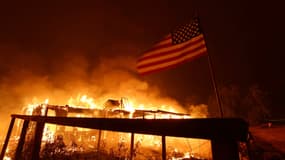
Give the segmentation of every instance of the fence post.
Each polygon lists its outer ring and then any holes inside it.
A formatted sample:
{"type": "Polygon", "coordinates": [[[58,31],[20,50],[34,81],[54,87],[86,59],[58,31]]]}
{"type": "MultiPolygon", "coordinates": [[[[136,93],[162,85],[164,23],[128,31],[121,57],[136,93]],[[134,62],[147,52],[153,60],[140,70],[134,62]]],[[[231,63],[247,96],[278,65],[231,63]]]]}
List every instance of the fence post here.
{"type": "Polygon", "coordinates": [[[164,134],[162,137],[162,160],[166,160],[166,142],[164,134]]]}
{"type": "Polygon", "coordinates": [[[4,158],[5,154],[8,144],[10,138],[13,128],[15,121],[15,117],[12,117],[9,127],[6,137],[4,144],[2,148],[2,149],[0,157],[1,160],[4,158]]]}
{"type": "Polygon", "coordinates": [[[15,160],[17,160],[21,158],[21,154],[23,147],[23,146],[25,142],[25,138],[27,131],[29,123],[28,119],[27,121],[26,119],[23,124],[23,126],[21,132],[20,138],[18,143],[15,155],[15,160]]]}
{"type": "Polygon", "coordinates": [[[36,125],[36,129],[34,137],[35,137],[34,142],[33,150],[32,155],[32,160],[38,160],[39,158],[39,154],[41,146],[42,134],[43,134],[44,126],[45,125],[44,121],[37,121],[36,125]]]}
{"type": "Polygon", "coordinates": [[[211,139],[212,146],[212,150],[213,160],[239,160],[239,156],[238,149],[237,141],[233,140],[225,139],[213,139],[212,141],[211,139]]]}
{"type": "Polygon", "coordinates": [[[134,152],[134,134],[132,131],[131,136],[131,140],[130,153],[130,160],[133,160],[134,152]]]}

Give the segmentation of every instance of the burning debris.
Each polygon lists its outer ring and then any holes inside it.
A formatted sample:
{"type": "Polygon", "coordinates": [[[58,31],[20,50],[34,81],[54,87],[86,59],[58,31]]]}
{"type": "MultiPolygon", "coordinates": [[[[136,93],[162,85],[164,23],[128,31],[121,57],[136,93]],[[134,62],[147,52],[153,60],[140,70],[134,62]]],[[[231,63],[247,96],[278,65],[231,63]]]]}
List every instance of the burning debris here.
{"type": "MultiPolygon", "coordinates": [[[[52,105],[47,103],[47,99],[45,104],[28,105],[28,107],[24,109],[27,112],[24,114],[31,115],[37,115],[48,116],[48,111],[52,109],[55,113],[55,115],[53,116],[65,117],[76,114],[77,117],[95,117],[100,118],[98,117],[111,118],[148,118],[152,119],[171,118],[169,119],[176,118],[190,118],[190,114],[172,112],[159,109],[155,110],[147,109],[137,109],[129,104],[128,99],[124,98],[120,100],[108,99],[103,105],[102,109],[98,108],[93,108],[81,106],[74,107],[69,105],[63,105],[65,106],[57,105],[52,105]]],[[[87,96],[82,96],[85,97],[87,96]]]]}
{"type": "MultiPolygon", "coordinates": [[[[99,130],[90,130],[90,129],[49,124],[47,123],[44,128],[40,154],[41,159],[161,159],[161,146],[162,148],[161,138],[158,136],[138,134],[134,135],[129,133],[114,132],[99,130]]],[[[173,112],[159,109],[154,110],[150,109],[136,108],[129,102],[127,98],[121,98],[120,100],[108,99],[103,105],[103,107],[99,107],[91,99],[86,96],[82,96],[81,102],[88,103],[88,107],[81,106],[77,105],[73,106],[69,105],[54,105],[48,104],[48,100],[41,104],[35,104],[29,105],[22,110],[28,115],[48,117],[50,116],[61,117],[79,117],[102,118],[153,119],[186,119],[191,118],[190,114],[173,112]]],[[[206,140],[198,140],[186,138],[182,138],[178,139],[174,137],[167,138],[168,144],[167,159],[175,160],[182,159],[192,159],[200,157],[210,158],[210,142],[206,140]],[[205,152],[200,154],[198,150],[205,152]]],[[[23,159],[27,159],[31,156],[30,145],[33,145],[34,140],[31,135],[35,134],[34,132],[36,125],[31,123],[27,132],[25,145],[23,148],[23,159]]],[[[22,124],[18,123],[18,129],[22,124]]],[[[11,155],[6,153],[7,157],[11,155]]]]}
{"type": "Polygon", "coordinates": [[[17,115],[11,115],[12,118],[5,142],[0,157],[2,159],[6,152],[6,158],[23,159],[124,159],[146,159],[155,160],[159,159],[166,160],[216,159],[225,160],[231,159],[238,160],[239,158],[237,142],[246,142],[248,134],[248,124],[244,121],[240,119],[217,119],[213,118],[203,119],[141,119],[119,118],[87,118],[65,117],[37,116],[17,115]],[[24,121],[17,147],[7,146],[13,127],[16,118],[24,121]],[[48,136],[52,139],[43,140],[44,132],[46,124],[52,124],[56,126],[66,126],[65,130],[55,130],[56,136],[48,136]],[[193,137],[212,140],[212,150],[208,140],[193,139],[189,137],[193,137]],[[75,129],[72,132],[69,127],[75,129]],[[10,150],[13,151],[8,154],[10,150]]]}

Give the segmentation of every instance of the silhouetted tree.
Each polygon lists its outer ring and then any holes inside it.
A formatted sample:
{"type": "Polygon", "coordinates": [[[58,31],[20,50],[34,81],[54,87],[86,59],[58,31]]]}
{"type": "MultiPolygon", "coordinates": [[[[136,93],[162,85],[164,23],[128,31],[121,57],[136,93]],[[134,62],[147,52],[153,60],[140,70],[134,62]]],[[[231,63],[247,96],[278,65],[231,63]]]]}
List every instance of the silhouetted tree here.
{"type": "Polygon", "coordinates": [[[270,112],[268,108],[269,104],[268,95],[269,94],[262,90],[261,90],[259,86],[255,84],[250,87],[246,96],[243,100],[242,105],[246,107],[248,109],[247,112],[247,120],[252,124],[260,123],[261,122],[268,118],[270,116],[270,112]]]}
{"type": "MultiPolygon", "coordinates": [[[[268,109],[269,104],[268,101],[268,94],[259,87],[259,86],[255,84],[244,90],[242,90],[239,86],[235,85],[223,86],[219,88],[219,91],[222,103],[222,107],[224,115],[224,117],[237,117],[242,118],[248,121],[249,123],[254,124],[258,123],[262,121],[270,115],[270,113],[268,109]]],[[[220,117],[219,107],[218,106],[216,101],[216,97],[212,94],[209,98],[209,104],[208,102],[210,116],[213,117],[220,117]]]]}
{"type": "MultiPolygon", "coordinates": [[[[242,98],[241,92],[239,87],[235,85],[230,85],[228,86],[221,86],[219,89],[220,98],[222,103],[222,107],[224,115],[224,117],[236,117],[237,113],[241,112],[241,108],[240,110],[242,98]]],[[[211,117],[220,117],[220,112],[216,99],[215,95],[211,95],[209,99],[209,110],[211,117]]]]}

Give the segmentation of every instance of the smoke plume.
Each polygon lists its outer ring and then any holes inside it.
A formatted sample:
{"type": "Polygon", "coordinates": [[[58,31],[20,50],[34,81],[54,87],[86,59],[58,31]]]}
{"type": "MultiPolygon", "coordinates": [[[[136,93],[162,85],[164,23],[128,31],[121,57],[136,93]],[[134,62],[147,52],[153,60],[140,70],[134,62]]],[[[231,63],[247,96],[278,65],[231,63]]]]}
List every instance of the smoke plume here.
{"type": "Polygon", "coordinates": [[[49,99],[49,104],[54,104],[63,105],[67,104],[69,99],[78,97],[80,95],[86,95],[93,98],[95,103],[100,106],[109,99],[119,99],[123,97],[129,99],[137,105],[143,104],[152,107],[152,109],[161,109],[185,113],[189,112],[174,99],[164,96],[156,86],[150,84],[137,75],[135,68],[135,57],[118,56],[106,57],[102,56],[95,59],[90,59],[90,55],[82,51],[74,51],[52,54],[43,54],[18,50],[12,47],[0,47],[3,56],[0,61],[1,76],[0,83],[0,114],[1,112],[0,120],[1,132],[5,133],[9,124],[10,114],[18,113],[22,114],[22,108],[26,105],[32,103],[43,103],[45,99],[49,99]]]}

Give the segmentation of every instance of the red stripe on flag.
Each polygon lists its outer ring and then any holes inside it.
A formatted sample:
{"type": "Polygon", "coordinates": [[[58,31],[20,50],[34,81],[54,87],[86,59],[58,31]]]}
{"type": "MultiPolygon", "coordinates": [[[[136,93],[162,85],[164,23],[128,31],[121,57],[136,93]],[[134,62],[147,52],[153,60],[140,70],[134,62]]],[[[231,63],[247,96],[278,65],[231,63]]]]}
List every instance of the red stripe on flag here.
{"type": "MultiPolygon", "coordinates": [[[[142,61],[144,61],[148,59],[152,59],[157,57],[161,57],[165,55],[169,55],[169,54],[178,52],[185,49],[189,47],[195,46],[196,44],[201,42],[204,41],[203,37],[200,38],[195,40],[193,40],[188,44],[179,48],[177,48],[170,50],[162,52],[159,52],[155,54],[141,57],[142,58],[138,59],[138,63],[142,61]]],[[[162,48],[165,49],[166,49],[171,47],[175,45],[170,44],[172,45],[167,45],[167,47],[162,48]]],[[[146,52],[145,54],[147,54],[146,52]]]]}
{"type": "MultiPolygon", "coordinates": [[[[141,65],[139,63],[137,68],[139,69],[147,67],[152,66],[159,64],[162,64],[163,63],[172,61],[177,60],[183,57],[185,57],[185,56],[195,52],[206,47],[205,44],[201,44],[200,46],[197,46],[191,50],[187,51],[185,51],[181,53],[177,56],[161,60],[160,60],[153,62],[141,65]]],[[[167,53],[169,54],[174,53],[174,52],[170,51],[170,52],[167,53]]],[[[176,51],[175,52],[175,53],[179,51],[181,50],[181,49],[176,51]]],[[[182,50],[184,50],[183,48],[182,50]]]]}
{"type": "Polygon", "coordinates": [[[141,75],[146,75],[152,73],[161,71],[176,67],[178,65],[186,63],[188,61],[190,61],[200,57],[207,54],[207,52],[202,52],[204,53],[198,54],[188,59],[183,61],[184,62],[179,62],[175,64],[171,65],[170,65],[166,67],[155,69],[153,69],[149,71],[144,72],[140,72],[139,68],[138,71],[141,75]]]}
{"type": "Polygon", "coordinates": [[[155,46],[144,52],[144,54],[149,53],[156,50],[161,50],[159,49],[165,48],[171,45],[172,45],[171,38],[171,36],[167,36],[166,38],[159,42],[164,44],[159,44],[155,46]],[[169,43],[164,43],[168,41],[169,41],[169,43]]]}

